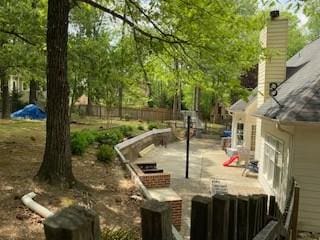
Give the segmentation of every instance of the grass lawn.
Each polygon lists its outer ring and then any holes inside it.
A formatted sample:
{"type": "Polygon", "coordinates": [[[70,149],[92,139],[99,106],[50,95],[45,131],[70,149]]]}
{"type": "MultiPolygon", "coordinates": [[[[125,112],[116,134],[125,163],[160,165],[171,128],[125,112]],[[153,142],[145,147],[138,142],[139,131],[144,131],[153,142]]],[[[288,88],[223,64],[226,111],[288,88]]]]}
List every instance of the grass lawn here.
{"type": "MultiPolygon", "coordinates": [[[[25,207],[20,199],[23,195],[32,191],[37,193],[36,201],[54,212],[71,204],[76,203],[92,207],[99,213],[102,227],[117,227],[132,228],[138,232],[140,219],[139,214],[140,203],[133,200],[129,197],[138,192],[123,169],[119,162],[115,161],[108,165],[96,161],[96,148],[92,145],[82,157],[78,156],[73,157],[73,171],[76,178],[86,186],[86,188],[65,190],[32,181],[42,161],[45,141],[45,122],[37,121],[0,121],[0,233],[0,240],[19,239],[44,239],[42,223],[43,219],[25,207]]],[[[77,119],[71,125],[71,131],[91,128],[95,129],[107,127],[106,121],[90,118],[77,119]]],[[[136,129],[138,125],[142,125],[147,130],[147,122],[113,120],[111,126],[124,125],[134,126],[136,135],[144,131],[136,129]]]]}

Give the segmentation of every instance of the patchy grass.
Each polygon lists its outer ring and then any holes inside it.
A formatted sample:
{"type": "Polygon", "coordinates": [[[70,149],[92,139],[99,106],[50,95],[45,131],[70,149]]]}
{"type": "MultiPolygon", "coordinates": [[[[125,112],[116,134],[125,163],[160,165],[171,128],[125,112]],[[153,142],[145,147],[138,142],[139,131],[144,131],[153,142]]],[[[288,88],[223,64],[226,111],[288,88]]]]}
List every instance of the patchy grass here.
{"type": "MultiPolygon", "coordinates": [[[[102,227],[117,228],[129,228],[139,232],[139,225],[140,221],[139,212],[140,203],[130,198],[131,195],[138,194],[137,190],[134,186],[129,177],[120,164],[116,161],[112,162],[108,165],[96,161],[96,156],[97,150],[94,145],[89,147],[83,156],[73,156],[73,171],[75,176],[85,187],[76,189],[62,190],[58,188],[32,181],[39,168],[42,160],[45,141],[45,122],[31,121],[0,121],[0,210],[0,240],[19,239],[24,239],[33,240],[44,239],[43,227],[42,224],[43,219],[25,207],[22,203],[20,199],[23,195],[32,191],[36,192],[37,196],[35,200],[49,209],[54,212],[75,203],[91,207],[99,213],[102,227]]],[[[88,124],[71,124],[71,131],[77,131],[85,128],[90,129],[97,129],[101,126],[101,122],[97,121],[89,121],[88,124]]],[[[127,125],[128,121],[120,121],[118,125],[122,122],[127,125]]]]}

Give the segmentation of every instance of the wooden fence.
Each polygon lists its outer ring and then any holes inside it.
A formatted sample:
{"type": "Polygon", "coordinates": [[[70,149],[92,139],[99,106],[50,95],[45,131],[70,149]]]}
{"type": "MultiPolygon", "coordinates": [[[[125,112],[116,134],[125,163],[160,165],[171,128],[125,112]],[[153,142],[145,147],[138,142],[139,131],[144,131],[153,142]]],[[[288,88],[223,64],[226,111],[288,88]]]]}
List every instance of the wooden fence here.
{"type": "MultiPolygon", "coordinates": [[[[297,240],[297,227],[299,196],[299,187],[294,183],[291,196],[287,210],[285,214],[281,214],[274,197],[265,195],[253,195],[248,197],[228,195],[215,195],[212,197],[194,196],[192,200],[190,240],[297,240]]],[[[99,216],[92,211],[76,206],[65,208],[64,210],[48,218],[44,222],[44,227],[46,240],[100,240],[100,236],[99,216]]],[[[173,234],[172,228],[171,211],[170,207],[165,203],[154,200],[147,200],[141,208],[141,228],[142,240],[176,240],[173,234]]]]}
{"type": "MultiPolygon", "coordinates": [[[[123,107],[122,110],[122,117],[126,119],[130,119],[150,121],[159,121],[172,120],[173,118],[173,114],[171,109],[157,108],[137,108],[123,107]]],[[[108,111],[107,107],[95,105],[93,106],[92,107],[92,116],[100,117],[101,118],[116,117],[120,117],[119,110],[118,108],[113,108],[108,111]]],[[[77,107],[77,111],[78,111],[80,115],[86,115],[86,110],[87,106],[85,105],[78,105],[77,107]]]]}

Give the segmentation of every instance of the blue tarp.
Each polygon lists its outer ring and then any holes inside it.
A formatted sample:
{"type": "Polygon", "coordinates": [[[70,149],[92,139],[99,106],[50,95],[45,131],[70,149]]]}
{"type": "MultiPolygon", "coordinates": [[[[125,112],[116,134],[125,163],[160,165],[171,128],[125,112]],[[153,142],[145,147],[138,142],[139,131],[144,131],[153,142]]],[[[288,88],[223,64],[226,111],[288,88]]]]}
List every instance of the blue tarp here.
{"type": "Polygon", "coordinates": [[[11,114],[11,118],[14,119],[29,119],[38,120],[42,120],[46,119],[46,113],[40,108],[37,105],[31,104],[27,105],[24,108],[17,111],[11,114]]]}
{"type": "Polygon", "coordinates": [[[229,130],[224,130],[223,133],[223,137],[231,137],[231,131],[229,130]]]}

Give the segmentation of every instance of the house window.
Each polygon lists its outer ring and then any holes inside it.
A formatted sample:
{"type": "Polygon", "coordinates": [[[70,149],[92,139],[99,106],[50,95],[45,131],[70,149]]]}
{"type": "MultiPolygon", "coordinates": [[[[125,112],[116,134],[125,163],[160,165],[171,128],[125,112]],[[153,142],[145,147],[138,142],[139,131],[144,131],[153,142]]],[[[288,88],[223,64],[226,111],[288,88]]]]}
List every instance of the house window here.
{"type": "Polygon", "coordinates": [[[265,141],[264,148],[265,146],[264,153],[263,172],[267,179],[273,187],[273,188],[278,189],[282,180],[282,176],[283,156],[283,142],[269,135],[267,135],[265,139],[265,141]]]}
{"type": "Polygon", "coordinates": [[[250,149],[251,151],[255,151],[255,147],[256,135],[256,125],[252,125],[251,128],[251,144],[250,149]]]}
{"type": "Polygon", "coordinates": [[[237,134],[237,145],[242,145],[243,143],[243,139],[244,139],[243,135],[244,131],[243,132],[244,128],[244,124],[242,123],[238,123],[237,125],[237,129],[236,134],[237,132],[236,136],[237,134]]]}

